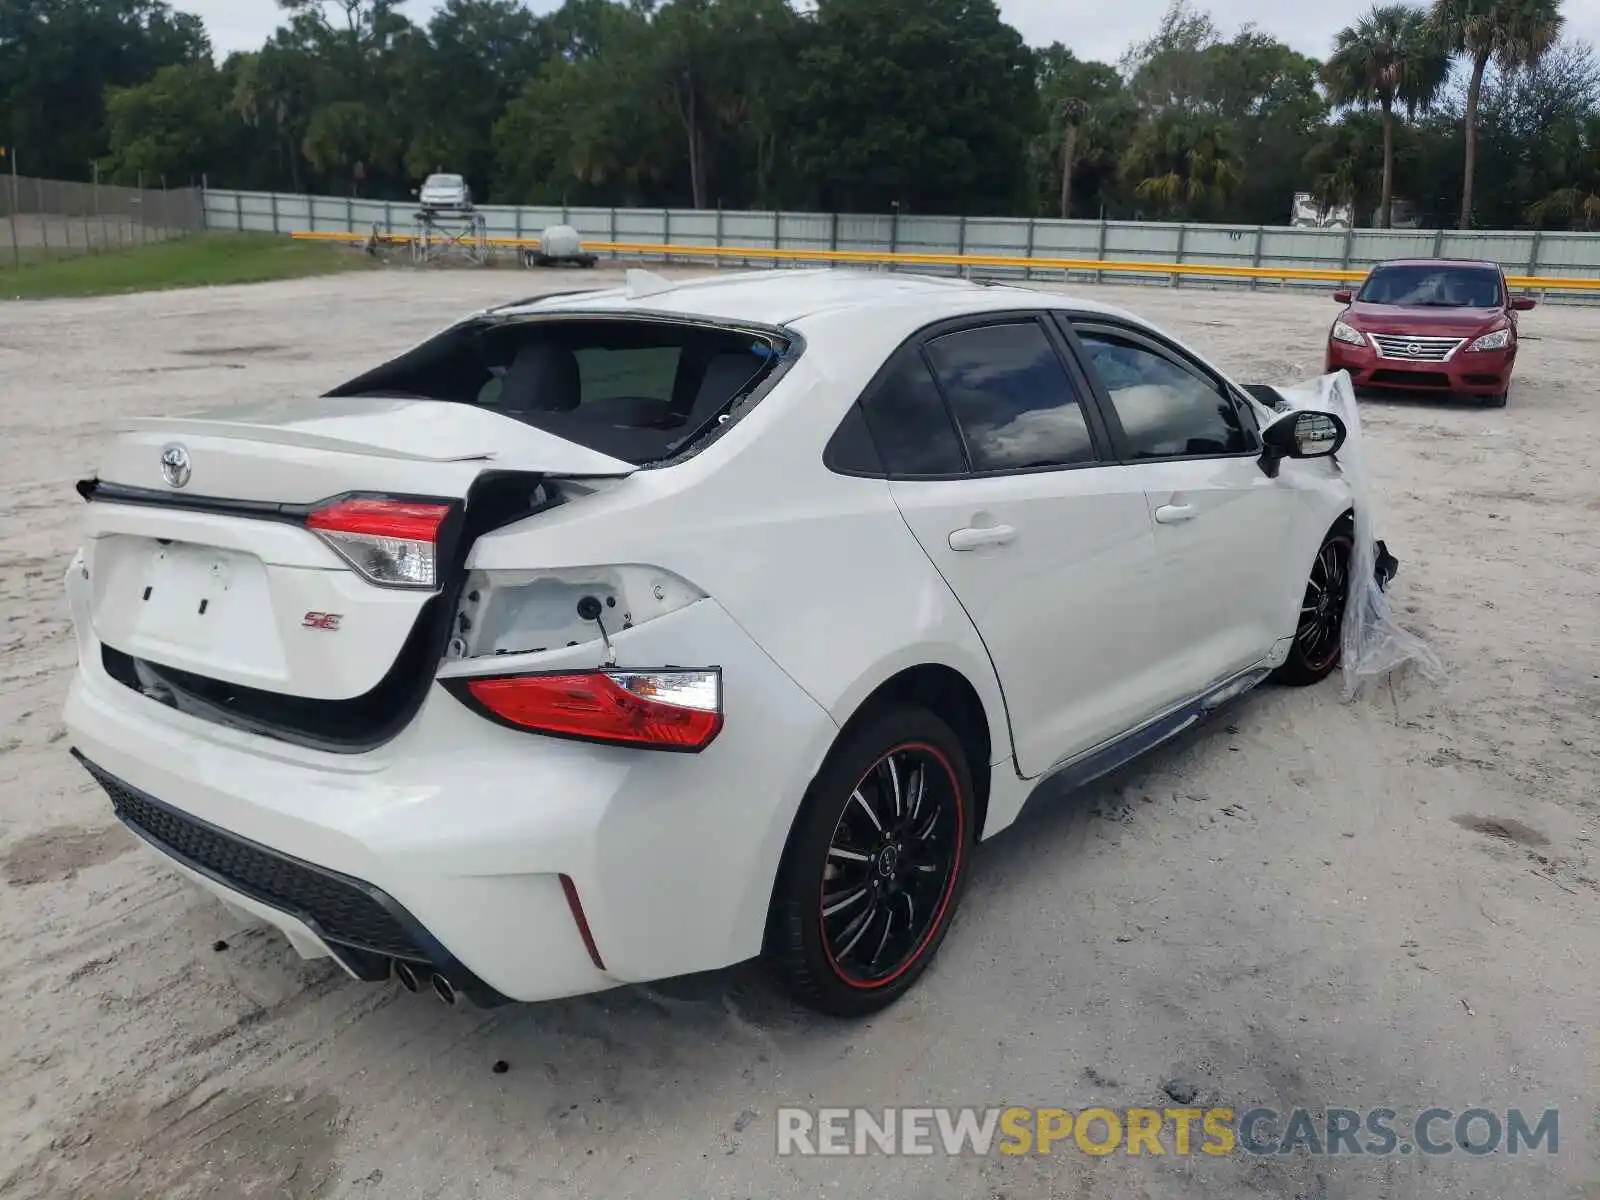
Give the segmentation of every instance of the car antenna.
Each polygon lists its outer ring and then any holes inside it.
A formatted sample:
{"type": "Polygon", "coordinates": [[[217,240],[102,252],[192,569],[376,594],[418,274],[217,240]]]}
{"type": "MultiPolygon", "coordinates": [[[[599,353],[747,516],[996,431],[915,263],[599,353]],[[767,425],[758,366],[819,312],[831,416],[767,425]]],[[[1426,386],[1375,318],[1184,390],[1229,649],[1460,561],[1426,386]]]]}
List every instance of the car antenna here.
{"type": "Polygon", "coordinates": [[[577,602],[576,608],[577,614],[581,620],[592,621],[598,625],[606,650],[606,667],[615,666],[616,654],[602,620],[603,607],[599,599],[592,595],[586,595],[577,602]]]}

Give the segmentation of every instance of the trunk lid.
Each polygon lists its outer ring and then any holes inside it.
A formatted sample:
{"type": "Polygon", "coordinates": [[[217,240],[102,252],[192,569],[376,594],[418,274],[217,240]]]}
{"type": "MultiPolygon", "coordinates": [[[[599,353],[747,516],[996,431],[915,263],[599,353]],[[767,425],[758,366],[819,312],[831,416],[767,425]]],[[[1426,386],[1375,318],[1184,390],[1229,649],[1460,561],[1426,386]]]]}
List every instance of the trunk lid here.
{"type": "Polygon", "coordinates": [[[623,477],[635,467],[500,414],[441,401],[360,397],[269,405],[130,422],[105,451],[88,507],[85,550],[91,627],[101,643],[129,659],[227,685],[313,701],[351,701],[393,684],[388,678],[451,580],[450,542],[471,525],[479,477],[493,478],[498,520],[513,520],[534,510],[545,477],[623,477]],[[437,548],[436,587],[384,587],[367,579],[304,522],[321,503],[349,494],[447,501],[457,510],[437,548]]]}
{"type": "Polygon", "coordinates": [[[633,472],[633,465],[484,408],[425,399],[351,397],[347,398],[276,402],[168,418],[139,418],[126,422],[104,456],[99,477],[109,482],[192,495],[307,504],[345,491],[392,486],[395,479],[407,479],[412,493],[451,494],[486,468],[536,470],[547,474],[571,476],[619,476],[633,472]],[[182,489],[173,488],[162,475],[161,451],[171,442],[182,443],[190,459],[191,476],[182,489]],[[431,481],[446,490],[429,493],[420,484],[431,481]]]}

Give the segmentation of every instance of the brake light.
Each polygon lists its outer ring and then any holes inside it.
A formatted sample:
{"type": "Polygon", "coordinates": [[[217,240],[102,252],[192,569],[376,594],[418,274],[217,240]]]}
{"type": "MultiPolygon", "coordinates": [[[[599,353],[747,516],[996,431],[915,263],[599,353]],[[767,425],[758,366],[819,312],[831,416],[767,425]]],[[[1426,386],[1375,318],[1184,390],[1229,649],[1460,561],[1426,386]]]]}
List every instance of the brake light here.
{"type": "Polygon", "coordinates": [[[395,587],[435,588],[438,584],[437,545],[439,530],[450,511],[449,504],[379,499],[342,499],[310,513],[305,524],[362,575],[374,583],[395,587]]]}
{"type": "Polygon", "coordinates": [[[643,748],[692,752],[702,751],[720,732],[723,722],[720,669],[699,670],[606,670],[459,679],[451,682],[457,694],[495,720],[515,728],[562,737],[643,748]]]}

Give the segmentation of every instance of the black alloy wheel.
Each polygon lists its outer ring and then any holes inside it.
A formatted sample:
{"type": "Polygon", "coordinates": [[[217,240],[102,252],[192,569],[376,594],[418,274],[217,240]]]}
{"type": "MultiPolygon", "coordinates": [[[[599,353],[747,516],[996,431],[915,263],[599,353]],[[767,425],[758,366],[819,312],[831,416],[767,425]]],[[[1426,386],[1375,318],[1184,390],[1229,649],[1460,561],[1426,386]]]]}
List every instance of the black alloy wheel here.
{"type": "Polygon", "coordinates": [[[823,945],[832,966],[844,981],[856,987],[878,987],[892,982],[910,965],[937,926],[952,891],[963,850],[963,817],[953,770],[936,746],[908,742],[889,751],[874,764],[851,793],[828,848],[820,889],[823,945]]]}
{"type": "Polygon", "coordinates": [[[1304,594],[1288,659],[1274,674],[1280,682],[1301,686],[1318,682],[1329,675],[1340,662],[1343,625],[1347,606],[1354,539],[1349,522],[1341,522],[1324,540],[1313,563],[1304,594]]]}
{"type": "Polygon", "coordinates": [[[937,716],[917,708],[897,707],[866,718],[859,728],[847,732],[814,781],[793,830],[774,893],[768,937],[768,959],[800,1002],[820,1011],[843,1016],[863,1015],[886,1007],[912,986],[942,943],[959,900],[976,831],[970,772],[960,740],[937,716]]]}

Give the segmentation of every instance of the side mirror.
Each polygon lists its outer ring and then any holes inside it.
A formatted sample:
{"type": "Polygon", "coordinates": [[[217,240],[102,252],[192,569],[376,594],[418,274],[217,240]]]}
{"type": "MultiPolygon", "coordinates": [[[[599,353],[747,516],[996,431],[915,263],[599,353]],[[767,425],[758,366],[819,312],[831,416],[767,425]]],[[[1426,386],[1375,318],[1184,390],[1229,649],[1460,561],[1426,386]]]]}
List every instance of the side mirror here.
{"type": "Polygon", "coordinates": [[[1333,292],[1332,296],[1335,302],[1346,305],[1351,304],[1354,295],[1350,289],[1338,289],[1333,292]]]}
{"type": "Polygon", "coordinates": [[[1319,411],[1301,410],[1285,416],[1269,425],[1262,433],[1263,449],[1260,465],[1268,477],[1276,477],[1281,460],[1285,458],[1305,459],[1327,457],[1336,453],[1344,443],[1347,432],[1342,420],[1334,414],[1319,411]]]}
{"type": "Polygon", "coordinates": [[[1534,309],[1537,302],[1533,296],[1524,295],[1515,297],[1511,300],[1510,308],[1514,311],[1528,311],[1534,309]]]}

